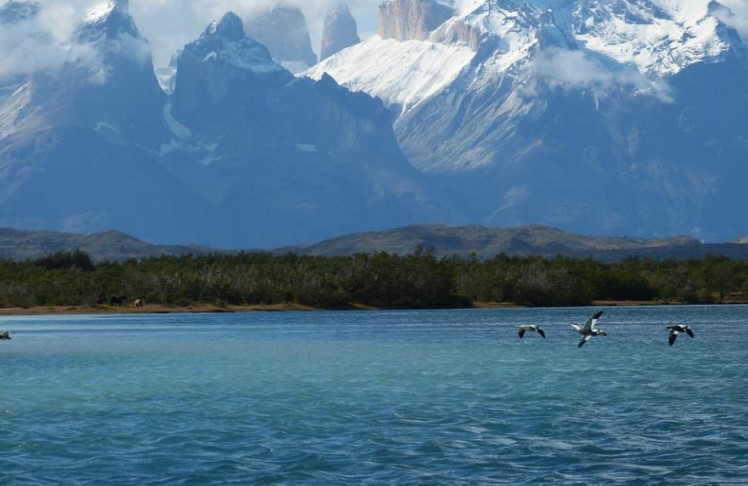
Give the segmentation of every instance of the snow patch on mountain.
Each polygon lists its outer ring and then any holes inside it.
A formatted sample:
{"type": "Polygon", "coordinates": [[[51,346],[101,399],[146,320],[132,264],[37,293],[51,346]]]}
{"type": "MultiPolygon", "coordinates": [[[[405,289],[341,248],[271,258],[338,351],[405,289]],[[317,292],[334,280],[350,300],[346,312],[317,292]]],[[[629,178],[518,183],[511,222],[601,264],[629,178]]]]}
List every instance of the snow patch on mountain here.
{"type": "Polygon", "coordinates": [[[402,42],[391,39],[383,39],[376,34],[364,42],[344,50],[318,64],[303,74],[314,79],[319,79],[326,73],[330,73],[336,82],[354,91],[363,91],[379,97],[390,107],[398,106],[404,114],[423,100],[449,86],[469,64],[476,54],[468,47],[463,45],[446,45],[434,42],[413,40],[402,42]],[[400,66],[402,69],[392,69],[393,65],[400,66]]]}
{"type": "Polygon", "coordinates": [[[105,1],[93,7],[87,14],[84,19],[84,23],[96,23],[100,22],[104,20],[116,9],[118,5],[118,1],[105,1]]]}
{"type": "Polygon", "coordinates": [[[189,139],[193,136],[191,130],[176,120],[172,114],[172,101],[168,99],[164,106],[163,114],[164,120],[172,134],[176,136],[179,139],[189,139]]]}
{"type": "Polygon", "coordinates": [[[709,0],[661,0],[655,1],[641,0],[623,3],[579,5],[575,12],[578,24],[576,39],[588,49],[607,55],[621,63],[636,66],[640,72],[655,77],[662,77],[676,74],[692,64],[718,58],[731,47],[719,34],[720,21],[710,14],[709,0]]]}
{"type": "Polygon", "coordinates": [[[74,50],[88,49],[85,57],[70,57],[70,61],[82,66],[86,64],[90,72],[89,82],[96,84],[104,84],[117,68],[117,64],[124,62],[133,62],[152,72],[151,49],[148,40],[141,35],[129,11],[129,0],[109,0],[95,5],[87,14],[82,22],[78,25],[73,34],[70,43],[74,50]]]}
{"type": "MultiPolygon", "coordinates": [[[[425,41],[399,41],[376,37],[344,51],[310,69],[305,74],[317,79],[325,72],[347,87],[381,97],[387,104],[400,106],[402,116],[423,100],[447,89],[456,82],[472,91],[489,89],[506,76],[526,78],[525,93],[532,93],[535,83],[543,81],[552,86],[562,86],[572,89],[591,89],[598,98],[618,87],[667,102],[672,101],[667,79],[696,63],[718,61],[731,49],[746,48],[733,45],[738,36],[730,37],[729,28],[718,18],[725,15],[725,7],[711,0],[639,0],[617,1],[531,0],[520,2],[489,0],[437,0],[438,4],[451,8],[457,13],[430,33],[425,41]]],[[[384,21],[399,22],[403,19],[388,19],[384,21]]]]}
{"type": "Polygon", "coordinates": [[[248,51],[239,46],[235,43],[227,42],[222,47],[222,51],[211,51],[203,58],[203,62],[219,60],[241,69],[247,69],[257,73],[263,73],[275,71],[282,69],[277,64],[264,62],[264,59],[255,51],[248,51]]]}
{"type": "Polygon", "coordinates": [[[15,91],[13,95],[0,102],[0,140],[7,138],[18,132],[22,131],[25,127],[21,123],[24,119],[34,119],[33,113],[27,113],[31,101],[32,91],[26,83],[15,91]]]}

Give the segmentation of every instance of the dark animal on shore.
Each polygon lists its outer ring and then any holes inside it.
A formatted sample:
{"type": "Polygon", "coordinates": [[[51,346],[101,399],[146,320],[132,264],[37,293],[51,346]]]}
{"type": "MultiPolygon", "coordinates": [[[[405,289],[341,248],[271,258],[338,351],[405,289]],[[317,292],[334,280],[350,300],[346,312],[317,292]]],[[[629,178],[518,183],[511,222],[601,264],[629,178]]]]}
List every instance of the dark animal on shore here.
{"type": "Polygon", "coordinates": [[[694,337],[694,333],[687,325],[677,324],[672,324],[674,325],[667,326],[666,329],[669,330],[669,345],[672,346],[675,342],[679,333],[685,332],[692,338],[694,337]]]}
{"type": "Polygon", "coordinates": [[[142,299],[136,299],[134,302],[135,309],[136,308],[141,308],[143,307],[143,303],[142,299]]]}
{"type": "Polygon", "coordinates": [[[111,296],[109,302],[111,306],[120,306],[125,302],[129,299],[125,296],[111,296]]]}
{"type": "Polygon", "coordinates": [[[9,340],[11,339],[9,331],[5,331],[1,333],[0,334],[0,340],[9,340]]]}
{"type": "Polygon", "coordinates": [[[96,305],[103,305],[106,303],[106,299],[104,297],[100,297],[96,299],[96,305]]]}

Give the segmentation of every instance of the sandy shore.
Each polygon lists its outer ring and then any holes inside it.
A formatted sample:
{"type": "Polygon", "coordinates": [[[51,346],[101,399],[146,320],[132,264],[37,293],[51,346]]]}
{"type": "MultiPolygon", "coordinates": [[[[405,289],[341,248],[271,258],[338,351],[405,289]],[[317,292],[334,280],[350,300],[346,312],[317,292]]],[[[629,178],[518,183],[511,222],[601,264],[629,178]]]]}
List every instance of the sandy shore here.
{"type": "MultiPolygon", "coordinates": [[[[23,308],[19,307],[7,308],[0,308],[0,316],[21,315],[89,314],[116,314],[139,313],[211,313],[301,311],[324,310],[313,307],[290,303],[283,304],[234,306],[194,305],[184,307],[157,305],[145,305],[140,308],[136,308],[132,305],[114,306],[105,305],[91,306],[42,306],[23,308]]],[[[689,305],[681,302],[643,301],[594,301],[589,307],[637,306],[652,305],[689,305]]],[[[514,307],[523,307],[517,304],[502,302],[477,302],[471,307],[481,309],[488,309],[514,307]]],[[[377,310],[373,307],[353,304],[345,310],[377,310]]],[[[748,302],[740,301],[726,301],[721,304],[748,304],[748,302]]]]}
{"type": "Polygon", "coordinates": [[[103,305],[97,306],[42,306],[23,308],[19,307],[7,308],[0,308],[0,315],[45,315],[68,314],[115,314],[138,313],[213,313],[267,311],[289,311],[293,310],[300,311],[317,310],[312,307],[293,304],[278,304],[272,305],[232,306],[221,307],[209,305],[194,305],[183,307],[156,305],[145,305],[140,308],[136,308],[132,305],[114,306],[103,305]]]}

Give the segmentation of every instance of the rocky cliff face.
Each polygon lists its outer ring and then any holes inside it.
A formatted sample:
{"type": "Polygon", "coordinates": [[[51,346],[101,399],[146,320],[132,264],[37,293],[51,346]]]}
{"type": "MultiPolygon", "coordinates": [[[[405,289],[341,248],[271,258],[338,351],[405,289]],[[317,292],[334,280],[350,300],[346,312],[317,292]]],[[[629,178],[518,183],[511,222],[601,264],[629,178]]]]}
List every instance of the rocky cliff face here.
{"type": "Polygon", "coordinates": [[[428,39],[436,43],[449,44],[464,44],[469,46],[473,51],[477,51],[478,47],[483,36],[483,32],[475,26],[465,22],[460,19],[452,19],[443,24],[432,32],[428,39]]]}
{"type": "Polygon", "coordinates": [[[248,36],[266,46],[273,57],[282,63],[285,67],[294,72],[304,69],[313,65],[317,62],[317,58],[312,49],[309,30],[304,16],[300,9],[279,5],[274,5],[245,20],[245,27],[248,36]]]}
{"type": "Polygon", "coordinates": [[[343,49],[359,43],[360,39],[358,35],[356,22],[346,4],[338,4],[330,9],[327,13],[325,18],[322,36],[320,55],[320,61],[327,58],[343,49]]]}
{"type": "Polygon", "coordinates": [[[411,40],[422,40],[428,38],[432,31],[454,16],[455,12],[453,8],[435,0],[388,0],[379,6],[379,13],[378,32],[379,36],[385,39],[395,39],[400,41],[411,40]]]}
{"type": "Polygon", "coordinates": [[[238,102],[271,98],[275,87],[289,82],[295,78],[273,59],[265,46],[246,36],[240,18],[232,13],[224,16],[220,22],[214,22],[194,41],[185,46],[176,60],[177,73],[175,79],[175,90],[170,99],[171,114],[178,119],[190,120],[191,128],[203,131],[219,130],[214,121],[221,119],[222,114],[234,112],[238,102]],[[241,93],[241,100],[235,97],[241,93]]]}

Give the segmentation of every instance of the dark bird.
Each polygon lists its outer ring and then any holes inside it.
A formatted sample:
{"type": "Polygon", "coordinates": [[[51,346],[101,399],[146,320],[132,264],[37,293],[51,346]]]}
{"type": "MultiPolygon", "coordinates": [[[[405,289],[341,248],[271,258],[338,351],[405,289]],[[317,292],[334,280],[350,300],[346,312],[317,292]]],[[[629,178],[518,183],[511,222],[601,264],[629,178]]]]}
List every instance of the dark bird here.
{"type": "Polygon", "coordinates": [[[535,331],[539,334],[544,338],[545,338],[545,334],[543,330],[537,325],[529,324],[525,324],[527,325],[520,325],[519,328],[519,338],[523,338],[526,332],[529,331],[535,331]]]}
{"type": "Polygon", "coordinates": [[[9,331],[5,331],[1,333],[0,334],[0,340],[9,340],[11,339],[9,331]]]}
{"type": "Polygon", "coordinates": [[[572,329],[581,334],[582,338],[577,347],[581,347],[593,336],[607,336],[607,334],[604,330],[595,329],[595,325],[600,317],[603,313],[603,311],[599,311],[592,316],[589,317],[583,326],[572,323],[571,325],[572,329]]]}
{"type": "Polygon", "coordinates": [[[687,325],[677,324],[672,324],[674,325],[667,326],[666,329],[669,330],[669,345],[672,346],[675,342],[679,333],[686,332],[692,339],[694,336],[693,331],[687,325]]]}

